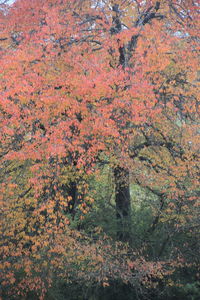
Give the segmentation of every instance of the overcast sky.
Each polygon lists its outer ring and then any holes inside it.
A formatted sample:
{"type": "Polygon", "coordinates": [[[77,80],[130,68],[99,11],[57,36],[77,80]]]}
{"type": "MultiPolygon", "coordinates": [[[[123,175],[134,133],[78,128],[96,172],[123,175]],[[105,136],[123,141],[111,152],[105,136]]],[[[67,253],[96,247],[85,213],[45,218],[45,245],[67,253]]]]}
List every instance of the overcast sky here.
{"type": "Polygon", "coordinates": [[[11,4],[15,2],[15,0],[9,0],[8,3],[9,4],[11,4]]]}

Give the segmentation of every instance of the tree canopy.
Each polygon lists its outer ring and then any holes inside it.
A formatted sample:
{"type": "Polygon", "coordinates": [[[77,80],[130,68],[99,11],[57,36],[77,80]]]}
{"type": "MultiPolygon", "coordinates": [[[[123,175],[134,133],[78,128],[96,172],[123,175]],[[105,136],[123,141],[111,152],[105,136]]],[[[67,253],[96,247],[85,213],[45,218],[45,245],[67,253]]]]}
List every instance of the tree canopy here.
{"type": "Polygon", "coordinates": [[[143,1],[113,0],[98,1],[78,0],[17,0],[10,7],[6,2],[1,2],[0,63],[0,119],[0,152],[1,166],[0,171],[1,237],[0,244],[2,297],[6,299],[21,299],[31,293],[43,300],[55,282],[73,283],[78,280],[87,286],[88,282],[107,288],[116,280],[142,293],[145,300],[145,291],[156,290],[157,286],[176,285],[173,279],[182,268],[189,268],[196,280],[199,280],[199,259],[198,255],[199,239],[199,133],[199,2],[190,0],[143,1]],[[115,224],[112,233],[108,230],[109,224],[115,224]],[[101,221],[107,217],[106,225],[101,221]]]}

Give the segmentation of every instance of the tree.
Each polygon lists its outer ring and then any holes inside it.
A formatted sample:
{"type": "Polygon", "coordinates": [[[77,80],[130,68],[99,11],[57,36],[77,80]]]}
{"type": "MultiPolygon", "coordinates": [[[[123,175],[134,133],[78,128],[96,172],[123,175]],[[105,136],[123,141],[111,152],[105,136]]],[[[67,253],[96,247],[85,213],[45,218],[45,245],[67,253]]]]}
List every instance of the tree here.
{"type": "MultiPolygon", "coordinates": [[[[171,221],[183,207],[191,213],[191,207],[186,204],[190,199],[196,204],[198,188],[191,188],[191,183],[197,185],[196,177],[198,172],[197,123],[198,114],[196,107],[198,94],[197,90],[196,73],[198,38],[198,5],[192,2],[150,1],[137,1],[133,3],[126,1],[27,1],[19,0],[1,16],[2,23],[1,42],[1,89],[0,112],[2,117],[0,142],[2,163],[6,171],[2,174],[1,190],[4,221],[2,229],[4,240],[1,248],[5,262],[4,267],[6,271],[9,257],[19,266],[19,256],[29,274],[31,259],[36,255],[37,249],[41,249],[38,261],[44,256],[44,268],[46,276],[50,281],[49,268],[45,264],[49,259],[59,266],[70,260],[69,273],[75,271],[71,265],[80,264],[80,253],[73,259],[65,253],[67,244],[69,254],[76,248],[81,250],[83,244],[78,242],[80,233],[70,231],[69,223],[77,216],[83,218],[93,204],[93,198],[87,195],[89,175],[99,169],[99,164],[109,164],[114,171],[115,185],[116,213],[118,221],[118,238],[124,241],[130,241],[131,207],[129,181],[133,180],[160,197],[160,208],[150,228],[154,230],[160,220],[171,221]],[[62,254],[56,263],[48,253],[62,254]],[[169,210],[170,206],[170,219],[165,218],[169,210]],[[191,180],[183,180],[189,173],[191,180]],[[190,131],[193,131],[193,138],[190,142],[190,131]],[[22,178],[16,178],[16,174],[23,174],[22,178]],[[63,247],[54,249],[56,243],[63,247]]],[[[14,274],[10,274],[11,282],[14,282],[14,274]]],[[[87,259],[87,251],[82,255],[87,259]]]]}

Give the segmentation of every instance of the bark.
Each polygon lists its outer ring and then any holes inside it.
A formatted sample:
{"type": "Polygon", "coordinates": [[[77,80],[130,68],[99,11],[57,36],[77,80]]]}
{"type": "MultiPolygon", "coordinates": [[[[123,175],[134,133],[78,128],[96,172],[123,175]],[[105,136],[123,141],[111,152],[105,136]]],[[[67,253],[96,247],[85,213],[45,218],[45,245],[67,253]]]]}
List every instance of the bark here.
{"type": "MultiPolygon", "coordinates": [[[[125,241],[131,241],[131,222],[130,218],[131,212],[131,203],[129,185],[129,170],[125,168],[121,167],[117,167],[114,169],[115,185],[115,199],[116,205],[117,231],[117,236],[120,240],[125,241]]],[[[130,58],[137,44],[138,39],[140,35],[133,35],[131,39],[128,44],[123,46],[119,48],[119,63],[124,69],[128,66],[130,58]]],[[[141,13],[135,23],[135,27],[143,26],[148,23],[153,19],[162,19],[164,16],[157,13],[160,7],[160,1],[157,1],[155,5],[150,7],[145,11],[141,13]]],[[[117,34],[122,31],[121,14],[120,9],[118,4],[114,4],[112,8],[114,14],[113,17],[113,25],[110,31],[111,35],[117,34]]]]}
{"type": "Polygon", "coordinates": [[[68,207],[66,208],[65,213],[70,213],[72,217],[72,219],[74,219],[76,212],[76,208],[78,204],[78,190],[77,183],[75,181],[71,181],[68,185],[64,184],[61,186],[62,193],[64,197],[71,197],[71,199],[68,203],[68,207]]]}
{"type": "Polygon", "coordinates": [[[122,241],[130,241],[131,237],[131,222],[130,218],[131,208],[130,194],[129,187],[129,171],[126,169],[121,167],[117,167],[114,169],[115,187],[115,194],[116,208],[117,230],[117,238],[122,241]]]}

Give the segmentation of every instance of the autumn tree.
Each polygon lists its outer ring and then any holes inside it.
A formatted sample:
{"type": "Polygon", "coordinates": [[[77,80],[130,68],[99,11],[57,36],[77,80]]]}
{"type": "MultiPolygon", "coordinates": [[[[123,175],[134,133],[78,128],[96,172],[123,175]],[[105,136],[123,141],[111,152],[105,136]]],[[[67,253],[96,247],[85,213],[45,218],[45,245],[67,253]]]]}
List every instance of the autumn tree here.
{"type": "MultiPolygon", "coordinates": [[[[3,239],[1,245],[1,254],[3,258],[3,271],[11,286],[15,281],[15,272],[23,266],[27,276],[19,280],[18,286],[25,294],[27,289],[37,290],[39,281],[44,294],[47,286],[51,284],[53,269],[55,265],[65,279],[73,274],[76,266],[80,266],[80,277],[86,278],[87,270],[96,269],[93,273],[100,282],[108,283],[107,273],[102,272],[106,265],[114,265],[120,271],[120,260],[116,259],[113,251],[113,259],[109,260],[108,250],[96,255],[96,249],[101,248],[98,243],[89,247],[80,232],[71,230],[70,222],[77,217],[83,219],[85,214],[91,209],[94,198],[88,195],[88,179],[99,170],[100,165],[107,164],[112,168],[115,181],[116,216],[118,225],[117,236],[119,240],[134,243],[131,236],[131,204],[129,182],[134,181],[159,197],[160,204],[149,230],[154,231],[160,221],[168,222],[172,232],[176,226],[183,228],[192,212],[191,203],[197,207],[198,189],[197,185],[198,167],[198,82],[197,78],[198,48],[198,4],[188,1],[175,2],[167,1],[30,1],[18,0],[9,8],[4,5],[1,15],[1,97],[0,101],[1,127],[0,147],[2,164],[1,197],[3,222],[2,227],[3,239]],[[87,266],[88,257],[92,257],[91,266],[87,266]],[[40,272],[39,263],[43,269],[43,276],[40,272]],[[44,273],[47,280],[43,281],[44,273]]],[[[125,275],[128,269],[132,281],[132,263],[125,261],[121,273],[124,280],[128,280],[125,275]]],[[[168,235],[160,248],[160,257],[169,238],[168,235]]],[[[193,217],[193,226],[198,226],[197,218],[193,217]]],[[[114,276],[114,266],[112,271],[109,276],[114,276]]]]}

